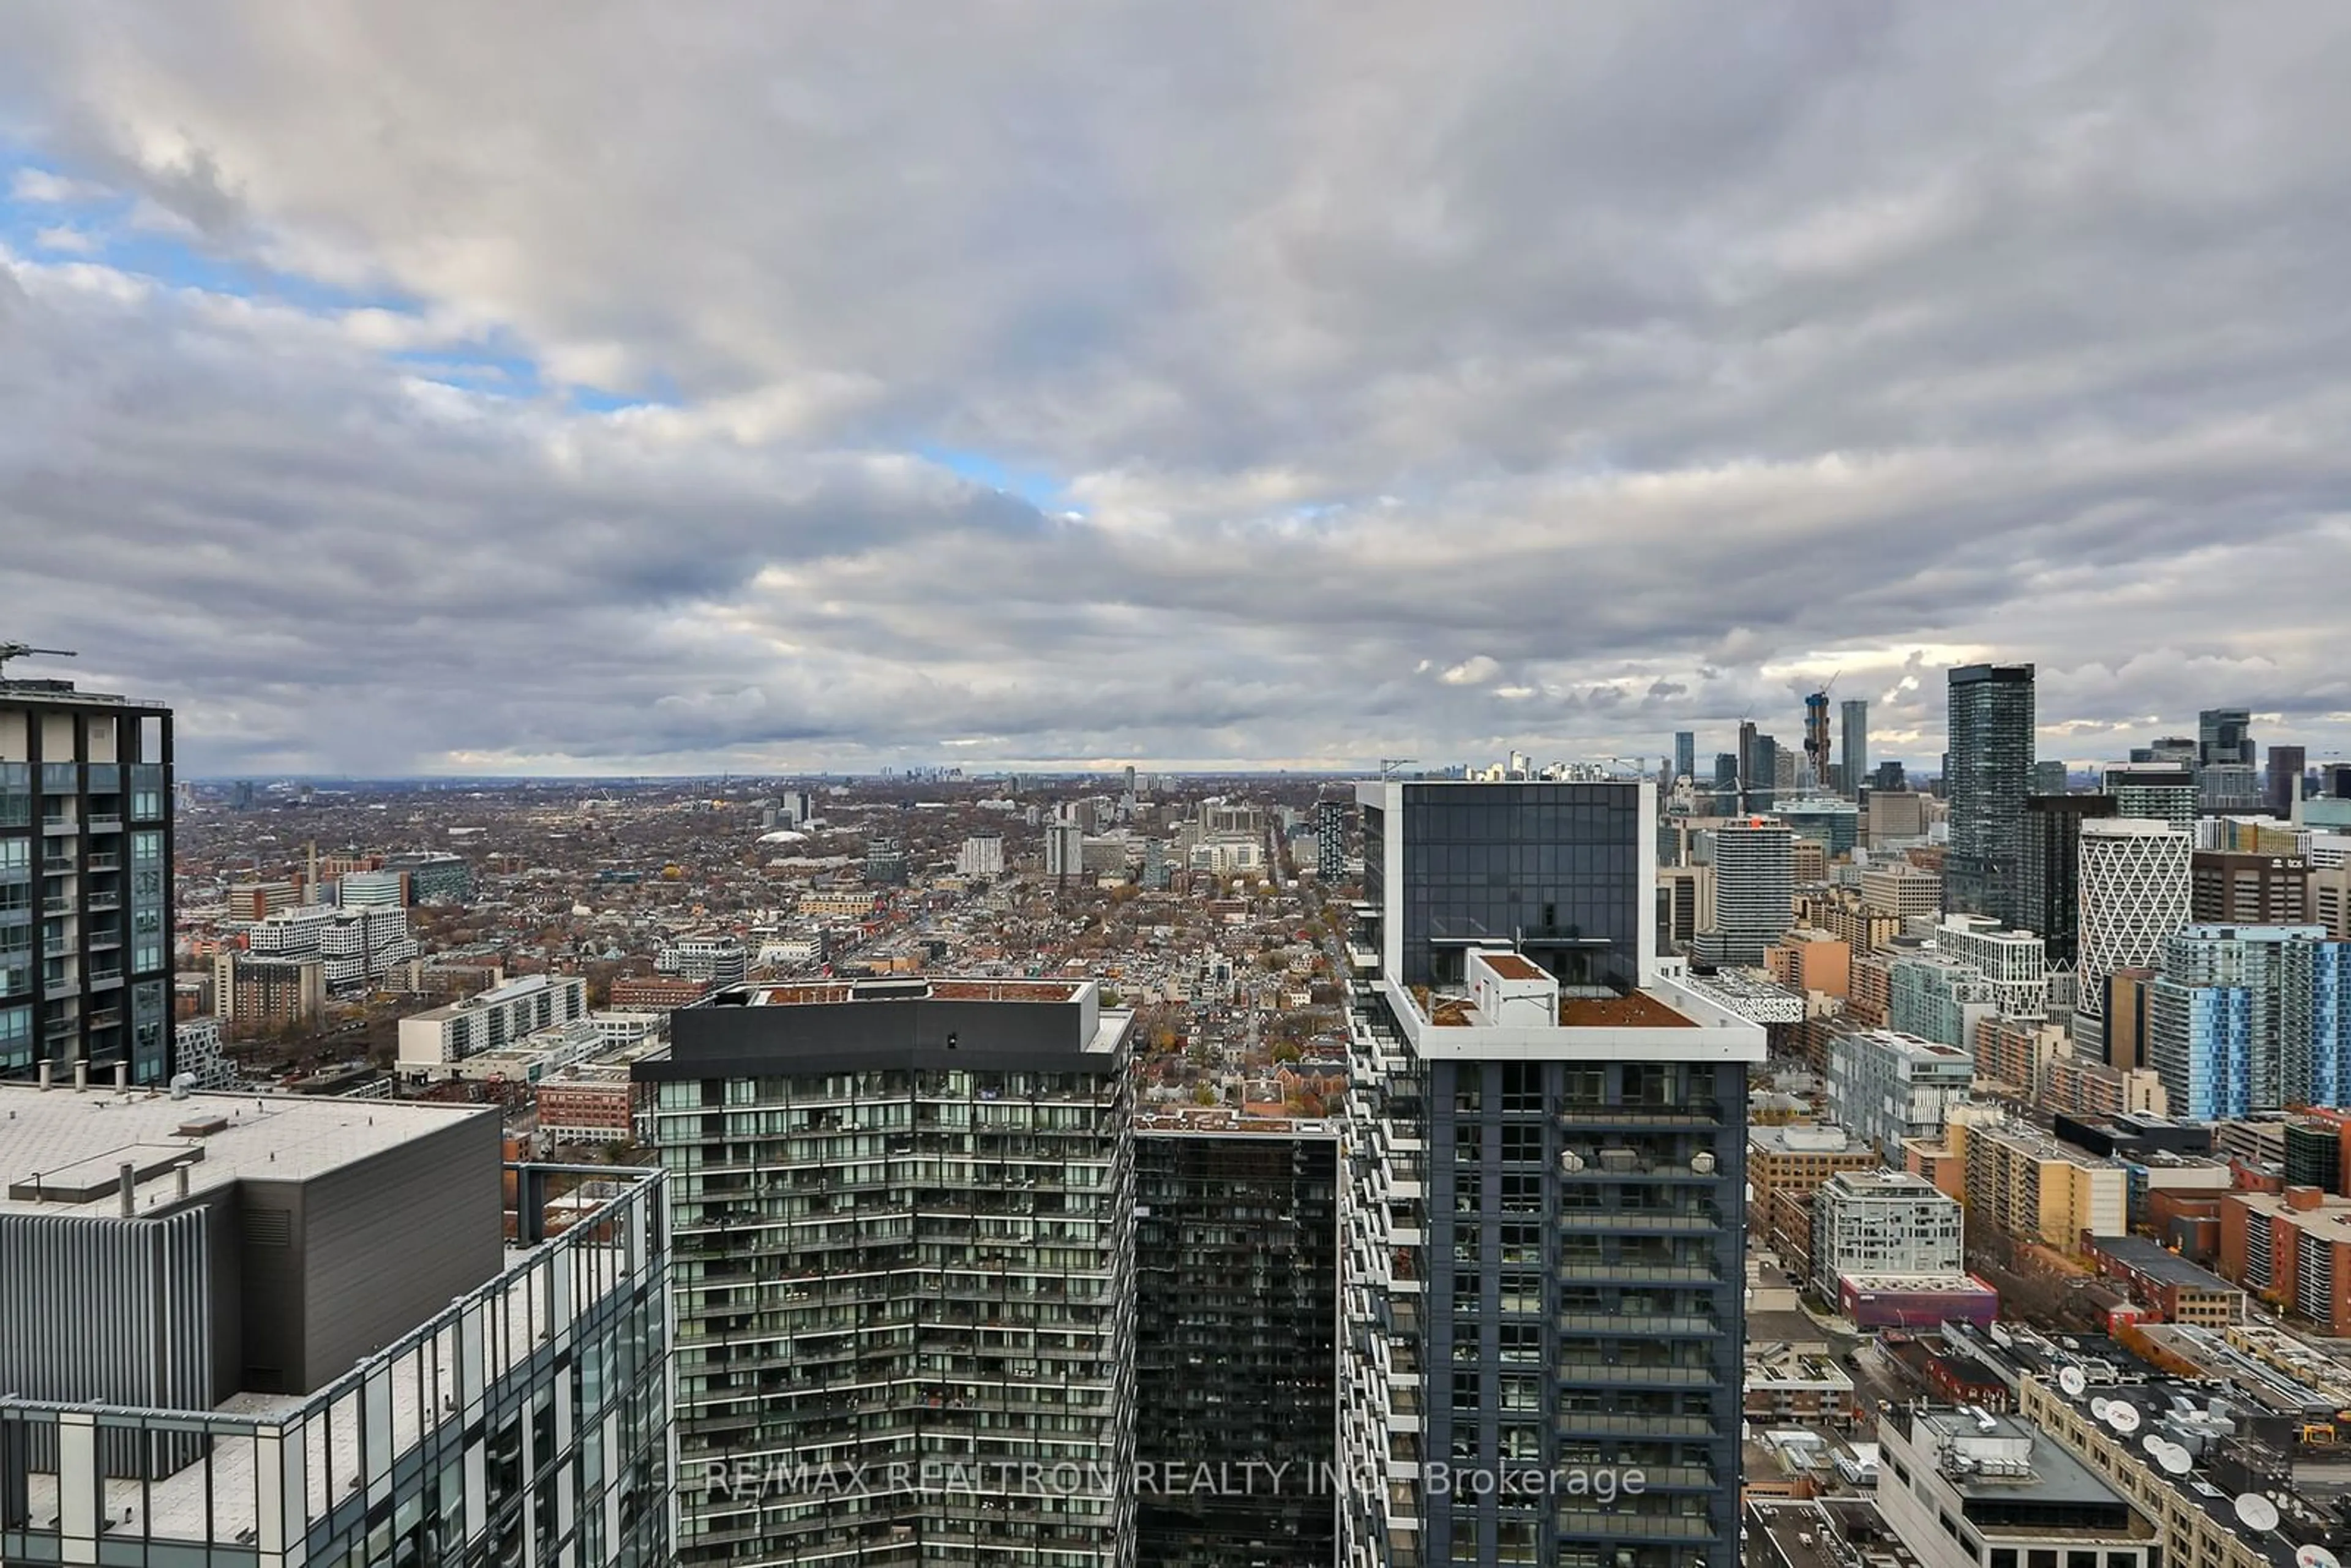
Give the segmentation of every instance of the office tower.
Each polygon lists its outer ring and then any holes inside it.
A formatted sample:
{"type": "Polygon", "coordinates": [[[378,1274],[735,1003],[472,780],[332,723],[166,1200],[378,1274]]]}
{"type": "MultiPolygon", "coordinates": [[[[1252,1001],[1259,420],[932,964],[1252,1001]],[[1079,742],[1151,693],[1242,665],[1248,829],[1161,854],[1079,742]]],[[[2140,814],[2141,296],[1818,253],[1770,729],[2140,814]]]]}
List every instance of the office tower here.
{"type": "Polygon", "coordinates": [[[1849,855],[1860,841],[1860,810],[1852,801],[1833,798],[1819,797],[1784,801],[1776,813],[1796,837],[1819,841],[1832,859],[1849,855]]]}
{"type": "Polygon", "coordinates": [[[2282,820],[2291,819],[2303,790],[2306,757],[2305,747],[2296,745],[2273,745],[2268,747],[2265,791],[2271,814],[2282,820]]]}
{"type": "Polygon", "coordinates": [[[1214,1130],[1152,1118],[1136,1136],[1136,1447],[1139,1511],[1137,1562],[1173,1568],[1328,1568],[1336,1552],[1340,1203],[1339,1122],[1244,1121],[1214,1130]],[[1279,1477],[1251,1471],[1249,1484],[1212,1488],[1159,1484],[1161,1478],[1188,1479],[1206,1458],[1280,1467],[1279,1477]]]}
{"type": "Polygon", "coordinates": [[[1947,905],[1956,911],[1985,915],[2012,925],[2019,917],[2023,802],[2030,790],[2035,740],[2034,666],[1975,664],[1949,671],[1949,750],[1945,785],[1950,806],[1950,851],[1945,868],[1947,905]]]}
{"type": "Polygon", "coordinates": [[[1670,1568],[1736,1562],[1739,1508],[1746,1071],[1765,1053],[1765,1032],[1659,968],[1655,956],[1654,792],[1640,781],[1508,785],[1383,781],[1359,785],[1367,864],[1365,920],[1379,928],[1377,977],[1354,988],[1351,1011],[1349,1298],[1343,1467],[1388,1481],[1349,1490],[1341,1562],[1350,1564],[1587,1563],[1670,1568]],[[1593,1486],[1644,1468],[1642,1494],[1599,1497],[1593,1486]],[[1514,952],[1507,931],[1520,921],[1531,935],[1514,952]]]}
{"type": "Polygon", "coordinates": [[[1677,731],[1674,739],[1674,768],[1676,778],[1689,778],[1695,780],[1696,755],[1694,731],[1677,731]]]}
{"type": "Polygon", "coordinates": [[[654,1144],[673,1174],[669,1216],[679,1264],[675,1421],[682,1477],[747,1468],[765,1486],[680,1489],[679,1563],[824,1562],[1123,1564],[1134,1560],[1134,1168],[1129,1013],[1103,1008],[1093,982],[917,979],[740,986],[672,1014],[672,1056],[632,1068],[653,1090],[654,1144]]]}
{"type": "Polygon", "coordinates": [[[1897,760],[1886,760],[1876,765],[1870,776],[1872,789],[1890,791],[1903,791],[1908,789],[1905,765],[1897,760]]]}
{"type": "Polygon", "coordinates": [[[1856,797],[1870,777],[1868,731],[1868,701],[1865,698],[1847,698],[1841,703],[1844,794],[1856,797]]]}
{"type": "Polygon", "coordinates": [[[2156,764],[2179,763],[2192,770],[2199,764],[2199,743],[2193,737],[2173,737],[2158,738],[2147,747],[2131,748],[2128,760],[2135,764],[2156,764]]]}
{"type": "Polygon", "coordinates": [[[0,1205],[0,1562],[152,1563],[386,1563],[647,1564],[669,1561],[667,1277],[658,1170],[502,1166],[496,1111],[292,1096],[256,1098],[68,1088],[0,1087],[8,1185],[0,1205]]]}
{"type": "Polygon", "coordinates": [[[1772,787],[1772,777],[1769,769],[1759,774],[1757,769],[1759,732],[1752,720],[1742,720],[1738,727],[1736,741],[1736,774],[1739,798],[1734,810],[1742,815],[1754,809],[1750,804],[1754,791],[1760,787],[1767,790],[1772,787]]]}
{"type": "Polygon", "coordinates": [[[1346,850],[1348,820],[1352,810],[1351,802],[1338,800],[1322,800],[1316,803],[1314,823],[1316,842],[1318,880],[1326,887],[1333,886],[1344,881],[1347,868],[1346,850]]]}
{"type": "Polygon", "coordinates": [[[2117,817],[2162,821],[2183,833],[2193,835],[2199,812],[2199,791],[2191,765],[2179,760],[2156,760],[2108,765],[2102,774],[2101,790],[2116,800],[2117,817]]]}
{"type": "Polygon", "coordinates": [[[2199,712],[2196,759],[2199,768],[2219,765],[2241,765],[2251,768],[2256,761],[2256,746],[2251,732],[2251,712],[2243,708],[2214,708],[2199,712]]]}
{"type": "Polygon", "coordinates": [[[2066,793],[2068,781],[2065,764],[2061,760],[2043,760],[2033,763],[2031,774],[2030,792],[2033,794],[2061,796],[2066,793]]]}
{"type": "Polygon", "coordinates": [[[105,1076],[124,1061],[135,1084],[162,1084],[172,1076],[172,716],[168,707],[78,689],[69,681],[8,677],[0,665],[0,1079],[26,1077],[44,1061],[63,1073],[78,1062],[105,1076]]]}
{"type": "Polygon", "coordinates": [[[2189,922],[2193,838],[2164,822],[2144,819],[2113,818],[2085,820],[2078,831],[2079,844],[2076,1038],[2086,1045],[2105,1046],[2105,980],[2116,971],[2153,967],[2166,940],[2189,922]]]}
{"type": "Polygon", "coordinates": [[[2199,850],[2191,857],[2191,919],[2198,924],[2272,925],[2297,925],[2311,920],[2311,867],[2300,857],[2252,852],[2199,850]]]}
{"type": "Polygon", "coordinates": [[[2231,1118],[2292,1105],[2340,1106],[2351,1099],[2351,945],[2330,939],[2320,925],[2191,925],[2168,938],[2148,1003],[2148,1052],[2176,1114],[2203,1120],[2231,1118]]]}
{"type": "Polygon", "coordinates": [[[2117,816],[2118,801],[2107,795],[2034,795],[2026,800],[2023,825],[2019,924],[2043,936],[2052,966],[2072,967],[2078,959],[2080,831],[2084,821],[2117,816]]]}

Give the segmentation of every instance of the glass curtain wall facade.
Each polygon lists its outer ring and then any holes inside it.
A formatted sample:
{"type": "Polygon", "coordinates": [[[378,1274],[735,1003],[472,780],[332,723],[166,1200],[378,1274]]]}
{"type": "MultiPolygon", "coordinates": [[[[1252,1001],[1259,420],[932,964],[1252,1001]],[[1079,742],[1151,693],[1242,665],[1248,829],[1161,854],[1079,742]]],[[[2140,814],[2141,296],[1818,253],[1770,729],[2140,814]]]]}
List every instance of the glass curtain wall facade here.
{"type": "Polygon", "coordinates": [[[1138,1461],[1143,1476],[1170,1480],[1140,1488],[1139,1561],[1161,1568],[1329,1568],[1336,1547],[1339,1291],[1339,1142],[1335,1124],[1298,1124],[1293,1129],[1208,1133],[1146,1130],[1138,1136],[1138,1461]],[[1251,1463],[1280,1469],[1219,1475],[1206,1489],[1193,1484],[1195,1467],[1251,1463]]]}
{"type": "Polygon", "coordinates": [[[1401,785],[1401,821],[1392,824],[1381,806],[1364,805],[1365,896],[1395,928],[1383,935],[1399,945],[1397,978],[1408,985],[1458,984],[1465,955],[1472,946],[1512,946],[1569,986],[1630,987],[1637,975],[1641,924],[1653,917],[1640,897],[1643,865],[1655,851],[1642,840],[1638,802],[1632,790],[1606,783],[1468,784],[1401,785]]]}
{"type": "Polygon", "coordinates": [[[2036,747],[2034,666],[1977,664],[1951,669],[1948,678],[1949,748],[1944,790],[1950,806],[1950,852],[1945,869],[1946,909],[1990,915],[2009,925],[2019,924],[2024,804],[2030,790],[2036,747]]]}

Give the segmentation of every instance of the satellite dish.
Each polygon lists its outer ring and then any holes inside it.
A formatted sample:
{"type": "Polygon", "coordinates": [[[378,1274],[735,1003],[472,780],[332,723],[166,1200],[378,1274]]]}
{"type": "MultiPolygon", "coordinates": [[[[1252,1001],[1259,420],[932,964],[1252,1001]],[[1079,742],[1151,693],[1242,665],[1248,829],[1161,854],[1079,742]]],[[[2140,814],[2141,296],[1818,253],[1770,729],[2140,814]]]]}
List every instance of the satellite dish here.
{"type": "Polygon", "coordinates": [[[2296,1568],[2340,1568],[2339,1561],[2335,1553],[2322,1545],[2314,1543],[2302,1546],[2296,1552],[2296,1568]]]}
{"type": "Polygon", "coordinates": [[[2079,1398],[2086,1389],[2086,1375],[2079,1366],[2068,1365],[2061,1370],[2058,1380],[2062,1389],[2069,1397],[2079,1398]]]}
{"type": "Polygon", "coordinates": [[[2141,1448],[2151,1456],[2158,1455],[2166,1445],[2165,1440],[2158,1433],[2149,1432],[2141,1438],[2141,1448]]]}
{"type": "Polygon", "coordinates": [[[2188,1449],[2182,1445],[2167,1443],[2157,1456],[2158,1466],[2168,1474],[2177,1477],[2189,1475],[2193,1468],[2193,1458],[2188,1449]]]}
{"type": "Polygon", "coordinates": [[[2105,1418],[2108,1424],[2116,1433],[2126,1436],[2137,1431],[2142,1424],[2141,1413],[2135,1406],[2117,1400],[2109,1404],[2105,1418]]]}
{"type": "Polygon", "coordinates": [[[2105,1421],[2112,1402],[2103,1396],[2091,1399],[2089,1409],[2093,1418],[2101,1422],[2105,1421]]]}
{"type": "Polygon", "coordinates": [[[2277,1506],[2261,1494],[2249,1492],[2239,1495],[2234,1501],[2234,1513],[2240,1523],[2256,1533],[2264,1533],[2275,1530],[2281,1521],[2277,1506]]]}

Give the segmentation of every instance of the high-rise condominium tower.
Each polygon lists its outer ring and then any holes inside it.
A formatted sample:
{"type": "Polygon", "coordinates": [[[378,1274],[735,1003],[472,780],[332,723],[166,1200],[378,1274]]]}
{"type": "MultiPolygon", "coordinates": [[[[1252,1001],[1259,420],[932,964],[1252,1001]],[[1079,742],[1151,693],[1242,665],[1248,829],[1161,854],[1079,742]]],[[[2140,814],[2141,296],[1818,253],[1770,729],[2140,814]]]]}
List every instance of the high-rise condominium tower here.
{"type": "Polygon", "coordinates": [[[2011,925],[2019,920],[2024,800],[2030,791],[2035,744],[2034,666],[1978,664],[1954,668],[1949,674],[1949,752],[1945,786],[1950,807],[1950,853],[1946,864],[1947,904],[1956,911],[1990,915],[2011,925]]]}
{"type": "Polygon", "coordinates": [[[1865,698],[1847,698],[1841,703],[1844,793],[1849,797],[1856,796],[1868,780],[1870,766],[1868,735],[1868,701],[1865,698]]]}
{"type": "Polygon", "coordinates": [[[921,1563],[1123,1565],[1135,1561],[1134,1169],[1128,1013],[1104,1008],[1092,982],[920,979],[739,986],[673,1015],[673,1055],[633,1069],[655,1085],[654,1141],[674,1178],[680,1563],[921,1563]]]}
{"type": "Polygon", "coordinates": [[[127,1063],[131,1082],[160,1086],[172,1077],[172,711],[162,706],[77,689],[68,681],[7,677],[0,665],[0,1079],[30,1077],[40,1061],[67,1075],[77,1062],[109,1078],[115,1064],[127,1063]]]}
{"type": "Polygon", "coordinates": [[[2192,838],[2164,822],[2146,819],[2111,818],[2082,821],[2078,829],[2078,991],[2075,1031],[2082,1045],[2105,1046],[2105,983],[2118,970],[2147,967],[2158,961],[2166,941],[2190,918],[2192,838]]]}
{"type": "Polygon", "coordinates": [[[1746,1070],[1764,1056],[1764,1031],[1684,984],[1655,956],[1655,793],[1645,782],[1487,784],[1384,782],[1361,784],[1374,973],[1359,978],[1352,1001],[1348,1333],[1341,1461],[1346,1472],[1386,1480],[1349,1490],[1340,1561],[1353,1568],[1395,1564],[1589,1563],[1607,1568],[1727,1568],[1738,1555],[1746,1070]]]}

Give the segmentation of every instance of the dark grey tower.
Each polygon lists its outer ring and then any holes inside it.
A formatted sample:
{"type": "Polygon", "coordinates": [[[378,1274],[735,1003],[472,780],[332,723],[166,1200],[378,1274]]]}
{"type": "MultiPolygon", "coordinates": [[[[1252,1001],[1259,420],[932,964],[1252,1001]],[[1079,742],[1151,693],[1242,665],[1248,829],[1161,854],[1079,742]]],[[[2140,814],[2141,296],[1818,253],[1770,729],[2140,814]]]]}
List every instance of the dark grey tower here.
{"type": "Polygon", "coordinates": [[[2012,925],[2020,921],[2024,802],[2030,791],[2035,744],[2034,666],[1978,664],[1954,668],[1949,672],[1949,748],[1945,784],[1950,809],[1951,847],[1946,864],[1946,904],[1954,911],[1989,915],[2012,925]]]}
{"type": "Polygon", "coordinates": [[[124,1063],[133,1083],[163,1085],[172,1077],[172,715],[167,707],[78,689],[69,681],[8,677],[0,666],[0,1077],[26,1078],[46,1060],[61,1077],[81,1061],[96,1078],[124,1063]]]}
{"type": "Polygon", "coordinates": [[[1349,1247],[1374,1276],[1348,1285],[1348,1363],[1342,1427],[1344,1468],[1389,1480],[1347,1500],[1343,1562],[1398,1565],[1562,1563],[1616,1568],[1728,1568],[1738,1560],[1746,1072],[1765,1052],[1764,1031],[1658,967],[1655,955],[1654,790],[1627,783],[1364,784],[1366,923],[1377,926],[1378,973],[1356,986],[1352,1010],[1349,1247]]]}

